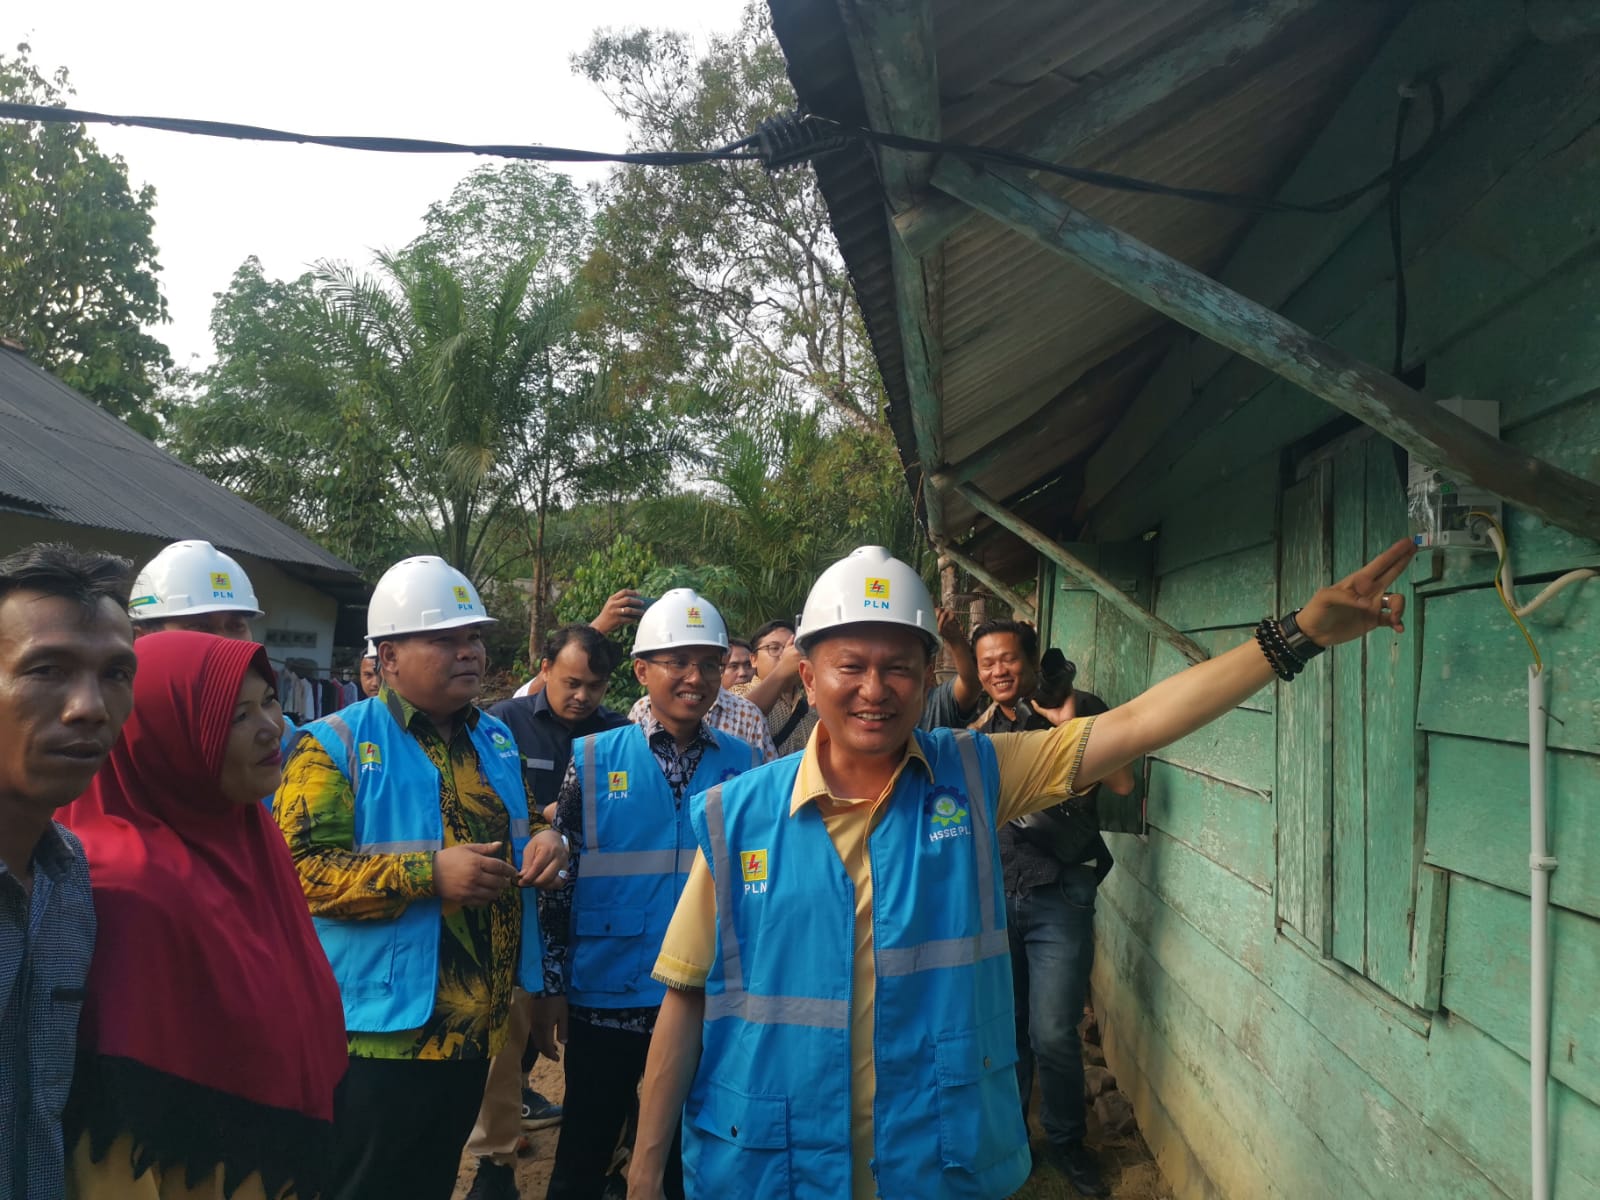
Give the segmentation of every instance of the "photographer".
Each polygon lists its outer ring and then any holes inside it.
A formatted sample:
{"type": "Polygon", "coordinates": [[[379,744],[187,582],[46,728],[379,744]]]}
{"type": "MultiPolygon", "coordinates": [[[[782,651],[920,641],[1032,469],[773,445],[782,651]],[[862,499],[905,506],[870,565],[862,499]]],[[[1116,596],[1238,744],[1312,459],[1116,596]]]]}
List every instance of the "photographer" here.
{"type": "MultiPolygon", "coordinates": [[[[1016,1013],[1018,1082],[1025,1113],[1032,1088],[1034,1064],[1037,1059],[1041,1088],[1041,1119],[1055,1164],[1084,1196],[1105,1193],[1097,1164],[1083,1144],[1085,1129],[1084,1075],[1078,1026],[1086,999],[1093,954],[1092,923],[1096,888],[1113,866],[1110,852],[1099,832],[1095,790],[1001,826],[998,837],[1006,895],[1016,1013]]],[[[971,727],[989,734],[1051,728],[1057,720],[1093,716],[1108,711],[1100,697],[1074,689],[1075,667],[1057,650],[1048,651],[1041,665],[1035,628],[1019,621],[993,620],[978,626],[972,637],[979,679],[994,704],[971,727]]],[[[1125,766],[1107,776],[1100,785],[1124,796],[1133,791],[1132,769],[1125,766]]]]}

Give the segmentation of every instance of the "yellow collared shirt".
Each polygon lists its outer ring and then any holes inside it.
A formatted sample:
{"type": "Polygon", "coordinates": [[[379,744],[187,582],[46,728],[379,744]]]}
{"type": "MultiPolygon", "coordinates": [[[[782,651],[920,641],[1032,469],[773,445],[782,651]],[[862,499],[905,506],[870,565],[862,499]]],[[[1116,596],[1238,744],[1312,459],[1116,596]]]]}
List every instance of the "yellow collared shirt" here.
{"type": "MultiPolygon", "coordinates": [[[[870,1200],[876,1193],[870,1167],[874,1141],[873,1112],[876,1078],[873,1050],[875,1027],[875,976],[873,934],[873,881],[867,843],[880,818],[883,806],[910,763],[931,774],[931,769],[916,740],[911,739],[889,783],[876,798],[834,797],[824,779],[817,750],[828,734],[819,724],[808,741],[790,799],[790,817],[808,804],[816,804],[836,849],[854,884],[856,900],[851,1039],[852,1063],[852,1192],[855,1200],[870,1200]]],[[[1071,794],[1094,717],[1073,720],[1048,731],[993,735],[1000,779],[997,820],[1000,824],[1061,801],[1071,794]]],[[[698,853],[654,967],[654,978],[677,989],[703,989],[715,956],[717,927],[714,883],[703,855],[698,853]]]]}

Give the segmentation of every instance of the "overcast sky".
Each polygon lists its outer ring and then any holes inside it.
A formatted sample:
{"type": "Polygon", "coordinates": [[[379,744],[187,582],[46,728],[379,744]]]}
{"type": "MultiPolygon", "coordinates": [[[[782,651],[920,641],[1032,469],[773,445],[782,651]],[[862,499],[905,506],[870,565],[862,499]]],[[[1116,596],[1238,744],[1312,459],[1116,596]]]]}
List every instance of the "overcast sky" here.
{"type": "MultiPolygon", "coordinates": [[[[0,18],[0,48],[27,41],[41,70],[68,67],[78,107],[110,113],[216,119],[312,133],[405,136],[473,143],[534,142],[590,149],[624,149],[624,130],[597,89],[571,72],[569,57],[586,46],[594,28],[646,25],[682,29],[699,38],[737,28],[742,0],[451,1],[447,3],[279,0],[270,3],[56,0],[52,3],[6,4],[0,18]]],[[[133,185],[156,187],[155,233],[172,322],[155,330],[181,366],[211,359],[208,321],[213,299],[247,255],[256,254],[270,276],[294,276],[322,257],[365,263],[372,248],[397,248],[418,233],[423,210],[482,160],[464,156],[385,155],[305,146],[238,142],[101,125],[90,128],[101,149],[124,156],[133,185]]],[[[580,181],[601,177],[606,168],[566,167],[580,181]]]]}

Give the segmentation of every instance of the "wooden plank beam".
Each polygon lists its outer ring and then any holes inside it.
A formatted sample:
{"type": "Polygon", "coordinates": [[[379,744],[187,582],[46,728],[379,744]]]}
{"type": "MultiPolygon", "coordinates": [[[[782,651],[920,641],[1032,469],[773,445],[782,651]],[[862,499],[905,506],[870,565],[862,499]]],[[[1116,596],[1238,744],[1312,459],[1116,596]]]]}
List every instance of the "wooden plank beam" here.
{"type": "MultiPolygon", "coordinates": [[[[939,137],[940,119],[932,13],[930,0],[838,0],[869,120],[874,128],[931,140],[939,137]]],[[[942,258],[923,262],[908,254],[892,231],[889,237],[902,353],[929,533],[936,539],[944,536],[943,498],[927,481],[944,461],[942,394],[942,258]]],[[[932,156],[881,148],[877,153],[887,209],[886,220],[926,192],[932,156]]]]}
{"type": "Polygon", "coordinates": [[[1207,652],[1190,638],[1153,614],[1109,580],[1069,553],[1035,527],[1013,514],[985,493],[970,484],[963,484],[954,489],[975,508],[1009,530],[1053,562],[1074,579],[1097,594],[1115,609],[1144,630],[1171,645],[1193,664],[1208,658],[1207,652]]]}
{"type": "MultiPolygon", "coordinates": [[[[1443,67],[1445,137],[1426,166],[1429,180],[1435,180],[1452,142],[1465,143],[1466,184],[1454,190],[1429,182],[1428,189],[1451,203],[1466,204],[1475,179],[1492,179],[1506,170],[1497,152],[1472,148],[1475,139],[1494,143],[1506,110],[1495,104],[1477,106],[1486,117],[1457,122],[1499,78],[1527,39],[1523,13],[1506,0],[1415,0],[1404,13],[1370,63],[1311,142],[1277,195],[1301,199],[1332,194],[1359,184],[1387,166],[1396,112],[1398,84],[1443,67]]],[[[1265,214],[1255,221],[1218,277],[1228,287],[1280,311],[1385,201],[1384,189],[1377,189],[1337,213],[1313,217],[1292,213],[1265,214]]],[[[1188,413],[1193,396],[1227,364],[1243,366],[1216,345],[1188,339],[1172,351],[1171,368],[1183,376],[1144,391],[1086,466],[1084,508],[1098,508],[1115,487],[1138,488],[1135,472],[1147,478],[1164,470],[1160,462],[1149,463],[1167,430],[1188,413]]],[[[1419,115],[1412,120],[1405,152],[1418,151],[1426,138],[1429,122],[1419,115]]],[[[1406,223],[1408,243],[1444,226],[1431,217],[1406,223]]],[[[1380,272],[1385,288],[1389,280],[1388,242],[1385,238],[1380,272]]],[[[1248,369],[1236,371],[1247,380],[1231,390],[1255,392],[1248,369]]],[[[1416,192],[1415,180],[1404,197],[1409,204],[1416,192]]]]}
{"type": "Polygon", "coordinates": [[[1034,623],[1037,619],[1037,610],[1034,606],[1001,581],[978,562],[965,554],[951,542],[944,540],[937,545],[940,553],[990,590],[994,595],[1007,604],[1024,619],[1034,623]]]}
{"type": "MultiPolygon", "coordinates": [[[[1218,70],[1225,69],[1278,36],[1285,28],[1315,7],[1319,0],[1255,0],[1232,18],[1208,23],[1200,33],[1116,76],[1065,107],[1048,110],[1021,127],[1008,142],[1022,152],[1048,160],[1063,160],[1078,149],[1155,107],[1218,70]]],[[[924,257],[971,218],[971,209],[947,196],[934,194],[894,216],[895,225],[912,256],[924,257]]]]}
{"type": "Polygon", "coordinates": [[[1554,525],[1590,539],[1600,537],[1600,486],[1525,454],[1459,419],[1382,371],[1318,339],[1275,312],[1232,291],[1211,278],[1068,205],[1018,175],[989,172],[947,157],[935,168],[934,185],[1085,268],[1094,275],[1361,420],[1408,451],[1460,481],[1473,483],[1554,525]]]}

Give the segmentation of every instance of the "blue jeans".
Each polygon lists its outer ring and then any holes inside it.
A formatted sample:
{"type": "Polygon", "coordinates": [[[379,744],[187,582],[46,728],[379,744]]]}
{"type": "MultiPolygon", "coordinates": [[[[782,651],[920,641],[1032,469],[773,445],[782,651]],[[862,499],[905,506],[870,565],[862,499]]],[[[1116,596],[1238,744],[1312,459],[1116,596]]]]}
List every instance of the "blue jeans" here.
{"type": "Polygon", "coordinates": [[[1016,1016],[1019,1088],[1026,1117],[1037,1061],[1041,1091],[1041,1124],[1053,1146],[1068,1148],[1081,1143],[1086,1131],[1082,1051],[1078,1025],[1083,1015],[1093,957],[1092,923],[1097,882],[1091,866],[1065,866],[1058,881],[1007,898],[1016,1016]]]}

